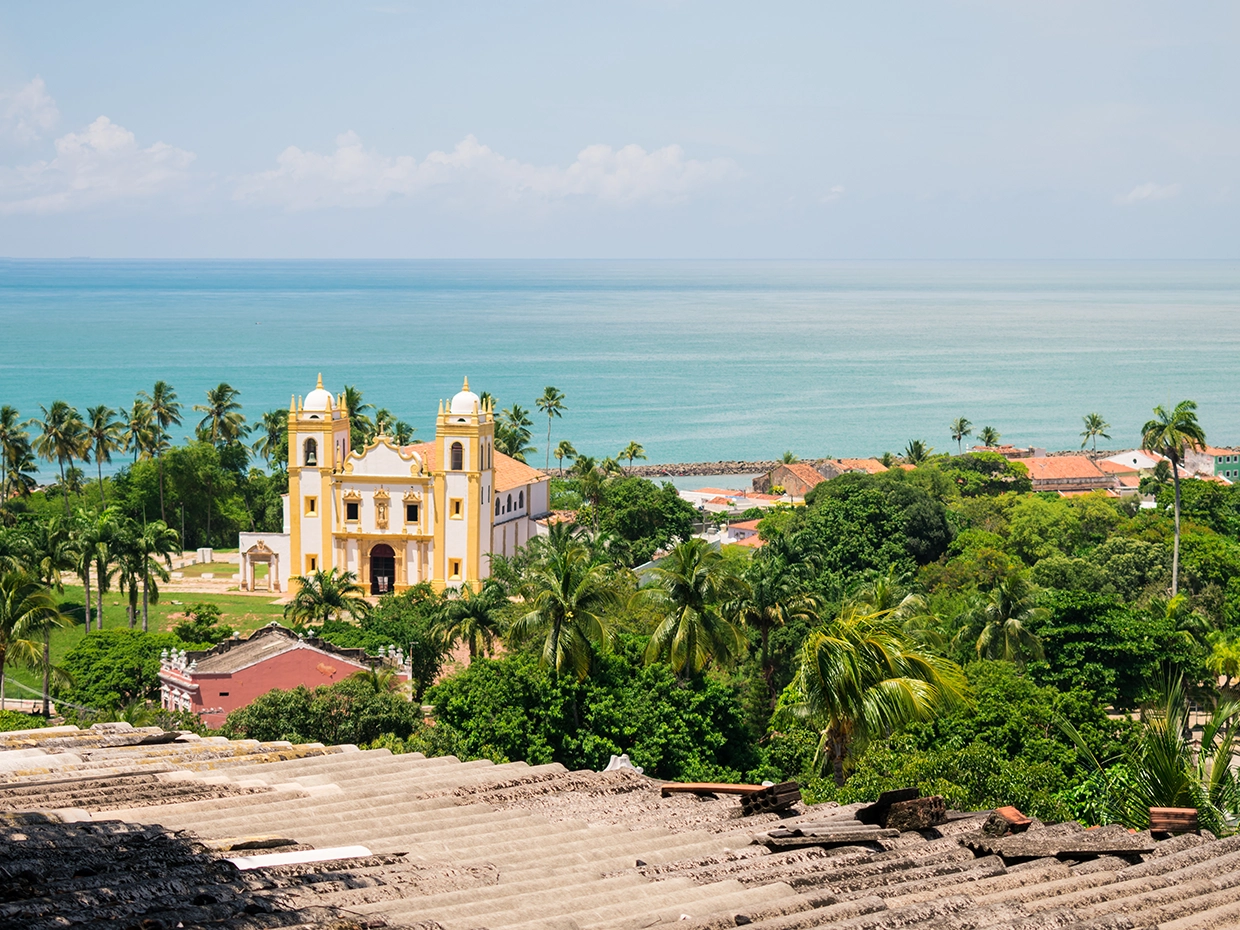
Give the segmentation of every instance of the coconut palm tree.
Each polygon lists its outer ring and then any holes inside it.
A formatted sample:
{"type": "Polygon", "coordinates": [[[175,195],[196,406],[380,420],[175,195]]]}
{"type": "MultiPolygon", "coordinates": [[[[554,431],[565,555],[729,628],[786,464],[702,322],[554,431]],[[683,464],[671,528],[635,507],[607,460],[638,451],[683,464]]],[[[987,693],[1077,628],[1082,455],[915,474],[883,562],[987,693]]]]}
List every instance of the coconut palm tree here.
{"type": "Polygon", "coordinates": [[[375,694],[381,694],[400,691],[408,685],[399,678],[399,671],[391,665],[379,664],[353,673],[348,678],[366,683],[372,688],[375,694]]]}
{"type": "Polygon", "coordinates": [[[1041,622],[1049,616],[1049,611],[1036,605],[1035,591],[1023,573],[1015,572],[1002,579],[986,596],[975,612],[983,626],[976,644],[978,658],[1009,661],[1023,668],[1027,658],[1042,659],[1043,653],[1041,640],[1028,627],[1041,622]]]}
{"type": "Polygon", "coordinates": [[[570,441],[566,440],[562,440],[557,445],[554,454],[558,461],[560,477],[563,477],[563,460],[566,458],[575,459],[578,455],[577,451],[570,441]]]}
{"type": "Polygon", "coordinates": [[[530,444],[532,422],[529,417],[529,411],[515,404],[511,407],[502,411],[495,425],[495,443],[500,452],[522,462],[526,462],[526,456],[537,451],[530,444]]]}
{"type": "Polygon", "coordinates": [[[122,431],[124,426],[116,418],[116,411],[104,404],[88,408],[86,423],[86,435],[89,449],[94,456],[97,467],[97,478],[100,495],[101,507],[107,507],[102,481],[102,463],[111,461],[111,453],[123,447],[122,431]]]}
{"type": "Polygon", "coordinates": [[[821,734],[815,763],[823,766],[830,761],[837,784],[843,785],[848,760],[875,738],[894,731],[911,722],[930,719],[940,711],[957,705],[966,699],[967,683],[961,667],[935,654],[903,633],[900,623],[889,611],[872,612],[855,605],[846,605],[835,618],[812,633],[802,644],[792,685],[781,699],[777,712],[809,721],[821,734]]]}
{"type": "Polygon", "coordinates": [[[34,454],[32,445],[28,437],[22,436],[14,440],[6,451],[8,470],[7,478],[9,487],[4,497],[15,495],[28,496],[38,484],[37,476],[38,466],[34,454]]]}
{"type": "Polygon", "coordinates": [[[154,418],[149,405],[139,395],[126,415],[122,436],[124,449],[132,451],[134,462],[146,457],[156,429],[154,418]]]}
{"type": "Polygon", "coordinates": [[[780,462],[783,464],[794,464],[800,461],[799,457],[791,450],[787,450],[781,455],[780,462]]]}
{"type": "Polygon", "coordinates": [[[21,572],[8,572],[0,576],[0,710],[4,709],[4,671],[6,663],[14,661],[26,665],[44,664],[45,678],[43,714],[49,716],[49,696],[47,676],[50,672],[50,657],[45,644],[41,655],[40,640],[48,641],[51,629],[72,625],[72,620],[61,612],[48,588],[33,577],[21,572]]]}
{"type": "Polygon", "coordinates": [[[412,425],[400,419],[396,419],[391,423],[389,428],[391,437],[397,446],[404,446],[412,443],[416,430],[412,425]]]}
{"type": "Polygon", "coordinates": [[[374,411],[374,406],[364,401],[363,392],[355,386],[346,385],[344,389],[344,403],[350,418],[350,442],[352,448],[363,449],[369,441],[374,430],[372,422],[366,411],[374,411]]]}
{"type": "Polygon", "coordinates": [[[217,387],[206,390],[207,403],[200,405],[194,405],[193,410],[204,415],[196,427],[199,438],[219,446],[240,440],[248,431],[238,398],[241,391],[222,381],[217,387]]]}
{"type": "MultiPolygon", "coordinates": [[[[34,525],[30,534],[32,570],[43,587],[63,595],[63,572],[72,570],[78,563],[78,554],[75,542],[66,522],[57,517],[40,521],[34,525]]],[[[55,622],[47,618],[40,628],[43,639],[42,669],[43,673],[43,712],[47,717],[50,697],[50,679],[53,672],[50,657],[50,635],[55,627],[70,624],[71,620],[67,618],[65,623],[55,622]]]]}
{"type": "Polygon", "coordinates": [[[769,636],[773,630],[793,620],[815,621],[819,605],[816,597],[805,590],[803,574],[796,565],[790,565],[771,551],[763,549],[756,553],[746,568],[743,578],[745,585],[740,597],[728,606],[726,613],[736,616],[743,625],[759,630],[760,639],[760,668],[770,694],[774,699],[773,678],[775,670],[769,660],[769,636]]]}
{"type": "Polygon", "coordinates": [[[647,663],[666,658],[677,675],[697,675],[710,664],[727,665],[743,651],[745,640],[740,628],[723,613],[724,605],[744,597],[745,583],[731,568],[719,550],[700,538],[693,538],[678,544],[653,570],[653,583],[647,590],[663,617],[653,632],[645,653],[647,663]]]}
{"type": "Polygon", "coordinates": [[[620,451],[618,458],[628,460],[629,470],[631,471],[634,459],[646,460],[647,458],[643,446],[634,441],[630,441],[625,448],[620,451]]]}
{"type": "Polygon", "coordinates": [[[142,628],[145,633],[149,630],[149,603],[158,603],[159,597],[158,581],[168,581],[172,564],[172,555],[180,550],[179,534],[170,528],[162,521],[153,521],[144,526],[135,541],[139,562],[142,591],[142,628]]]}
{"type": "Polygon", "coordinates": [[[520,584],[520,595],[529,609],[513,623],[510,634],[516,643],[542,638],[541,663],[552,670],[553,676],[571,673],[581,681],[588,675],[591,661],[591,643],[606,649],[612,640],[607,617],[619,604],[619,583],[609,567],[596,561],[589,547],[568,529],[544,538],[520,584]]]}
{"type": "Polygon", "coordinates": [[[65,492],[65,504],[66,518],[70,517],[70,505],[67,491],[66,466],[76,460],[89,461],[89,443],[86,426],[77,410],[65,402],[57,400],[49,408],[41,406],[44,419],[30,421],[40,429],[33,447],[39,456],[48,461],[56,461],[59,466],[62,488],[65,492]]]}
{"type": "Polygon", "coordinates": [[[547,452],[545,468],[549,470],[549,460],[551,452],[551,434],[553,418],[562,417],[563,411],[567,409],[565,402],[565,395],[554,386],[546,386],[542,395],[535,401],[536,407],[546,415],[548,420],[547,441],[547,452]]]}
{"type": "Polygon", "coordinates": [[[434,624],[434,631],[439,636],[443,649],[449,650],[462,641],[468,645],[471,662],[482,654],[490,654],[502,631],[502,612],[510,603],[502,587],[496,582],[487,580],[476,592],[468,582],[457,589],[448,591],[434,624]]]}
{"type": "Polygon", "coordinates": [[[1161,455],[1171,463],[1172,477],[1174,489],[1174,539],[1171,593],[1173,598],[1178,592],[1178,570],[1179,566],[1181,494],[1179,468],[1187,449],[1203,449],[1206,443],[1205,434],[1196,417],[1197,403],[1191,400],[1183,400],[1170,412],[1160,405],[1154,408],[1154,418],[1148,421],[1142,429],[1142,446],[1143,450],[1161,455]]]}
{"type": "Polygon", "coordinates": [[[158,469],[161,520],[166,521],[167,517],[165,508],[163,455],[169,446],[170,427],[182,423],[181,415],[182,405],[178,402],[176,393],[172,386],[163,380],[157,380],[150,395],[143,392],[138,396],[149,406],[156,442],[152,443],[158,469]]]}
{"type": "Polygon", "coordinates": [[[10,405],[1,405],[0,410],[0,508],[4,507],[11,492],[11,473],[14,469],[14,464],[20,457],[20,449],[24,445],[28,451],[29,444],[28,435],[23,428],[18,410],[10,405]]]}
{"type": "Polygon", "coordinates": [[[252,444],[252,450],[263,458],[270,466],[277,467],[287,464],[288,440],[287,436],[288,410],[278,409],[263,413],[255,428],[259,438],[252,444]]]}
{"type": "Polygon", "coordinates": [[[295,624],[301,626],[316,622],[321,624],[331,619],[346,615],[355,620],[367,614],[370,606],[364,596],[364,588],[358,583],[355,573],[334,568],[325,571],[320,570],[301,576],[295,576],[292,580],[297,586],[296,594],[284,609],[284,616],[295,624]]]}
{"type": "Polygon", "coordinates": [[[1000,433],[991,426],[985,426],[979,431],[978,438],[986,448],[991,448],[998,445],[1001,437],[1000,433]]]}
{"type": "Polygon", "coordinates": [[[1083,438],[1081,449],[1092,441],[1094,453],[1096,450],[1097,438],[1111,439],[1110,435],[1105,431],[1110,428],[1110,424],[1106,422],[1099,413],[1090,413],[1083,416],[1084,431],[1080,434],[1083,438]]]}
{"type": "Polygon", "coordinates": [[[951,431],[952,439],[958,443],[958,452],[962,452],[962,447],[963,439],[972,434],[972,424],[968,419],[962,416],[953,421],[951,425],[951,431]]]}
{"type": "Polygon", "coordinates": [[[597,532],[599,520],[599,509],[606,491],[608,476],[595,458],[588,456],[577,456],[569,473],[578,480],[580,492],[584,501],[590,505],[593,526],[597,532]]]}
{"type": "Polygon", "coordinates": [[[909,464],[920,465],[927,461],[934,450],[933,447],[927,447],[923,440],[915,439],[908,442],[904,451],[904,457],[909,464]]]}

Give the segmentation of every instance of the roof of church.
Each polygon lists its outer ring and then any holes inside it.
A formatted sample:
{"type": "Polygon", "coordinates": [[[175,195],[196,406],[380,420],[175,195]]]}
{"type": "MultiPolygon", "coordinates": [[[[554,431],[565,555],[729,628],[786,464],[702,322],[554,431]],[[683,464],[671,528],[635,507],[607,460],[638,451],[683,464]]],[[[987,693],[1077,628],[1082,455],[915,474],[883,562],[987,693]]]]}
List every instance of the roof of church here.
{"type": "MultiPolygon", "coordinates": [[[[494,455],[493,469],[494,473],[494,490],[499,493],[541,481],[549,477],[543,472],[497,451],[494,455]]],[[[400,451],[404,454],[415,453],[420,456],[427,470],[433,470],[436,466],[436,446],[434,442],[416,444],[402,447],[400,451]]]]}

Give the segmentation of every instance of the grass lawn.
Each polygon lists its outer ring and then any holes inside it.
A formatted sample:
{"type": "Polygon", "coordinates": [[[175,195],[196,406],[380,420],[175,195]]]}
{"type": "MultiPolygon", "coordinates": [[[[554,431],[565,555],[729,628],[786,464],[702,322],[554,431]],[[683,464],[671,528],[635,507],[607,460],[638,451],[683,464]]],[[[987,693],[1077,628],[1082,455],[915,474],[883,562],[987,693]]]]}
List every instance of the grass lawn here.
{"type": "MultiPolygon", "coordinates": [[[[181,574],[183,578],[200,578],[208,573],[216,579],[229,579],[232,575],[240,573],[240,565],[234,563],[215,562],[211,563],[197,563],[173,570],[181,574]]],[[[266,578],[268,565],[259,563],[255,568],[255,578],[266,578]]]]}
{"type": "MultiPolygon", "coordinates": [[[[283,606],[266,597],[234,594],[176,592],[163,595],[158,604],[151,604],[149,610],[151,631],[168,631],[183,619],[182,613],[187,605],[198,602],[213,603],[221,609],[223,623],[244,632],[256,629],[283,617],[283,606]]],[[[75,617],[77,625],[54,632],[51,642],[52,665],[59,665],[65,654],[87,634],[82,623],[84,595],[80,586],[65,586],[61,610],[75,617]]],[[[104,600],[104,629],[128,628],[125,606],[126,600],[112,591],[104,600]]],[[[37,689],[41,688],[41,674],[28,669],[6,666],[5,676],[37,689]]],[[[5,687],[7,696],[29,698],[34,696],[9,684],[5,687]]],[[[139,611],[138,623],[140,628],[141,616],[139,611]]]]}

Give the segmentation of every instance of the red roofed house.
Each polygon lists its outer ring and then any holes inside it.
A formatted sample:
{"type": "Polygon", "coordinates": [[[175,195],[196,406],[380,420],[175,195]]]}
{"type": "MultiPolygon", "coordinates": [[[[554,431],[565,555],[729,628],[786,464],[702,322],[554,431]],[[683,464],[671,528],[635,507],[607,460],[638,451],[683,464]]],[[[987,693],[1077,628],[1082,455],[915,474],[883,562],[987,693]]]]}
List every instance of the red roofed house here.
{"type": "Polygon", "coordinates": [[[773,487],[781,487],[790,497],[801,498],[825,478],[817,469],[807,463],[779,464],[768,473],[753,478],[753,490],[763,493],[769,493],[773,487]]]}
{"type": "Polygon", "coordinates": [[[1105,472],[1086,456],[1066,455],[1030,458],[1021,460],[1028,470],[1034,492],[1047,491],[1067,493],[1097,490],[1113,490],[1117,488],[1116,476],[1105,472]]]}
{"type": "Polygon", "coordinates": [[[387,661],[396,666],[398,679],[409,680],[410,676],[401,651],[392,659],[368,657],[364,649],[343,648],[315,638],[305,639],[273,622],[244,639],[233,637],[208,650],[167,654],[160,657],[161,706],[170,710],[184,710],[198,714],[207,726],[220,727],[229,712],[247,705],[260,696],[274,689],[291,690],[302,684],[309,688],[337,683],[355,673],[387,661]]]}
{"type": "Polygon", "coordinates": [[[869,474],[878,474],[889,470],[880,460],[872,458],[843,458],[822,461],[818,464],[817,469],[824,478],[834,478],[841,474],[851,472],[859,472],[869,474]]]}
{"type": "Polygon", "coordinates": [[[1223,448],[1207,446],[1200,450],[1187,449],[1183,463],[1186,470],[1205,476],[1213,476],[1225,478],[1232,482],[1240,478],[1240,450],[1233,448],[1223,448]]]}

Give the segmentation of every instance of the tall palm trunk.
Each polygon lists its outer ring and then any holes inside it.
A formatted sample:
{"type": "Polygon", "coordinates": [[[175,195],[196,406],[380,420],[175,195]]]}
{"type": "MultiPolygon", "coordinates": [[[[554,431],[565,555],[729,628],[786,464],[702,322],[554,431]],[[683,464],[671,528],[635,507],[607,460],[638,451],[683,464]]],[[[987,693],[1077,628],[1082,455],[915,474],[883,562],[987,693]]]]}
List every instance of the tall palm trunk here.
{"type": "Polygon", "coordinates": [[[106,502],[102,483],[101,460],[97,455],[97,472],[101,503],[101,508],[106,509],[106,502]]]}
{"type": "Polygon", "coordinates": [[[88,634],[91,630],[92,612],[92,602],[90,580],[90,560],[86,557],[83,564],[83,572],[82,577],[85,595],[85,630],[88,634]]]}
{"type": "Polygon", "coordinates": [[[143,632],[148,632],[148,575],[144,573],[142,587],[142,626],[143,632]]]}
{"type": "Polygon", "coordinates": [[[58,457],[58,461],[60,470],[61,483],[61,487],[67,519],[71,519],[71,513],[68,494],[68,489],[66,483],[65,463],[63,457],[58,457]]]}
{"type": "Polygon", "coordinates": [[[157,459],[158,468],[159,488],[161,515],[161,521],[167,524],[165,508],[164,485],[164,474],[162,458],[162,452],[157,459]]]}
{"type": "Polygon", "coordinates": [[[44,629],[43,656],[43,681],[42,704],[42,713],[45,719],[50,718],[50,625],[44,629]]]}
{"type": "Polygon", "coordinates": [[[0,647],[0,712],[5,709],[4,669],[6,657],[6,650],[0,647]]]}
{"type": "Polygon", "coordinates": [[[211,515],[213,507],[213,476],[209,476],[208,480],[207,497],[206,532],[205,546],[211,546],[211,515]]]}
{"type": "Polygon", "coordinates": [[[96,601],[96,628],[101,632],[103,628],[104,606],[104,591],[107,567],[101,558],[96,560],[96,578],[99,579],[97,596],[96,601]]]}
{"type": "Polygon", "coordinates": [[[1181,492],[1178,471],[1178,464],[1175,458],[1172,458],[1172,464],[1174,495],[1174,535],[1173,558],[1173,572],[1171,588],[1171,596],[1175,597],[1178,592],[1178,574],[1180,543],[1180,524],[1181,492]]]}
{"type": "Polygon", "coordinates": [[[137,596],[138,590],[136,584],[136,579],[131,579],[128,588],[128,603],[127,608],[129,629],[133,630],[136,626],[137,616],[137,596]]]}

